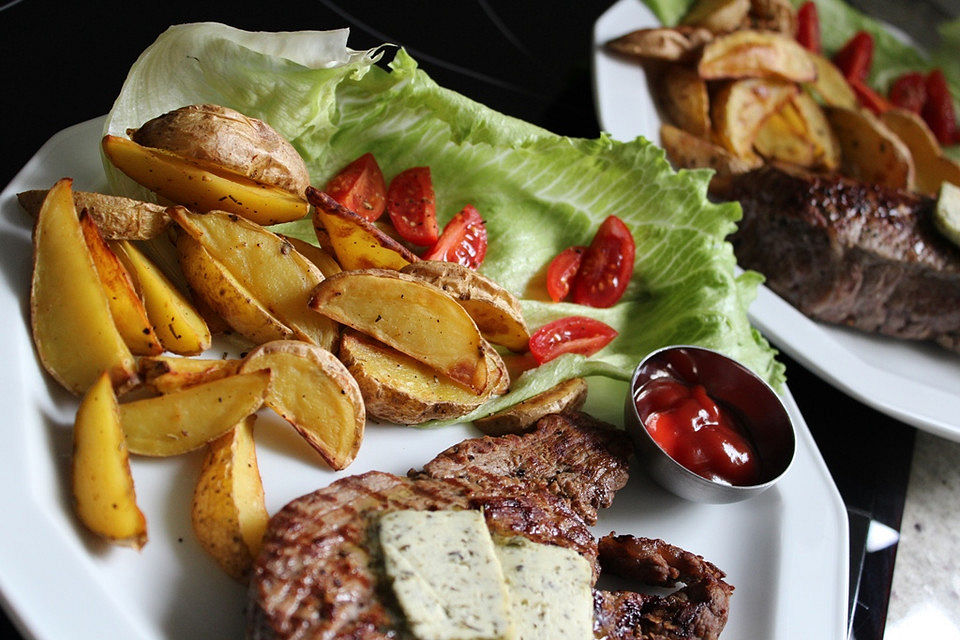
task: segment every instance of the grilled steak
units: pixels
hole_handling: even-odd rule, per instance
[[[727,196],[740,201],[745,216],[732,240],[739,265],[764,273],[769,287],[807,315],[820,320],[902,338],[935,341],[948,349],[960,350],[960,250],[938,234],[932,223],[933,202],[927,198],[845,179],[792,173],[776,167],[765,167],[737,178]]]
[[[545,417],[534,431],[525,435],[470,439],[441,453],[421,471],[402,477],[376,471],[343,479],[290,503],[272,518],[250,582],[248,609],[248,638],[259,640],[274,639],[375,640],[409,637],[389,586],[382,579],[382,561],[377,543],[378,516],[389,510],[482,509],[492,534],[507,537],[520,535],[537,542],[573,548],[593,564],[596,579],[598,547],[583,518],[596,518],[596,508],[609,505],[614,492],[626,484],[629,446],[626,434],[601,425],[584,415]],[[697,583],[679,591],[677,598],[596,592],[595,603],[596,630],[611,640],[647,637],[644,628],[667,634],[649,638],[690,638],[691,621],[704,618],[698,611],[720,609],[691,600],[696,594]],[[663,550],[652,543],[630,543],[631,537],[608,543],[622,548],[624,557],[639,558],[638,546]],[[685,551],[652,553],[674,566]],[[686,567],[677,576],[699,579]],[[649,562],[651,553],[633,564]],[[681,635],[670,635],[670,629],[680,630]],[[615,627],[620,635],[607,632]]]

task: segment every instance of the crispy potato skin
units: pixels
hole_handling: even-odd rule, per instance
[[[248,117],[232,109],[216,105],[201,104],[187,106],[164,114],[147,122],[137,130],[130,132],[133,140],[141,145],[163,149],[204,162],[230,169],[260,183],[279,187],[303,197],[309,182],[309,174],[303,159],[290,143],[263,121]]]
[[[544,416],[555,413],[568,413],[579,411],[583,406],[587,398],[588,388],[586,381],[582,378],[573,378],[562,382],[544,392],[521,402],[505,410],[475,421],[474,425],[486,435],[495,436],[521,432],[532,426]]]
[[[914,185],[915,168],[908,148],[893,132],[871,113],[862,109],[847,109],[839,107],[831,107],[826,110],[827,117],[839,141],[842,159],[841,172],[845,175],[864,182],[884,185],[891,188],[912,189]]]
[[[493,348],[486,347],[486,362],[488,373],[488,388],[479,396],[420,362],[357,331],[346,329],[341,341],[339,356],[359,385],[369,416],[381,422],[412,425],[435,419],[451,419],[465,415],[494,396],[503,394],[509,386],[510,380],[503,361]]]
[[[751,0],[698,0],[682,20],[683,25],[695,26],[705,28],[714,33],[725,33],[734,31],[741,28],[746,22],[751,8]]]
[[[762,164],[759,157],[751,158],[740,158],[713,143],[695,136],[679,128],[664,123],[660,128],[661,143],[669,160],[676,169],[687,169],[710,168],[716,171],[710,183],[711,192],[721,194],[729,188],[732,178],[757,168]]]
[[[704,44],[713,38],[712,32],[704,28],[685,26],[679,26],[674,28],[656,28],[636,30],[610,41],[606,45],[607,50],[616,54],[644,61],[654,60],[674,62],[691,62],[699,54]]]
[[[90,192],[75,191],[73,195],[75,206],[78,211],[86,210],[97,226],[104,238],[110,240],[126,239],[133,240],[147,240],[158,236],[170,225],[170,219],[164,206],[123,197]],[[35,219],[48,192],[44,190],[31,190],[17,194],[18,202],[25,211]]]
[[[881,115],[881,120],[909,149],[915,168],[915,187],[918,192],[936,197],[943,182],[949,182],[960,187],[960,165],[943,155],[941,147],[926,122],[915,113],[901,109],[892,109]]]
[[[753,150],[753,144],[764,122],[800,91],[794,83],[756,78],[732,81],[723,86],[717,93],[711,106],[712,115],[716,136],[720,144],[735,155],[752,162],[756,156]]]
[[[658,75],[658,84],[661,88],[659,101],[669,120],[678,127],[699,137],[709,137],[711,128],[708,93],[706,82],[700,78],[696,71],[688,67],[677,65],[667,65]]]
[[[749,78],[764,78],[779,79],[794,82],[812,82],[817,78],[816,68],[804,48],[791,38],[778,33],[743,30],[718,37],[705,46],[698,67],[699,76],[707,80]]]

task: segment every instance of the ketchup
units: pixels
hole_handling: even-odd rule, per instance
[[[644,405],[649,411],[644,420],[644,425],[651,436],[670,457],[689,470],[707,479],[739,486],[757,484],[760,476],[759,458],[744,431],[729,412],[710,398],[702,385],[689,386],[671,378],[659,378],[646,384],[635,399],[639,403],[641,393]]]

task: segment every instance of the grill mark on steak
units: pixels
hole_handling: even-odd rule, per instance
[[[564,417],[550,416],[540,421],[536,430],[526,435],[471,439],[441,453],[421,471],[404,478],[376,471],[340,479],[325,488],[292,501],[271,519],[249,586],[247,637],[253,640],[406,640],[410,638],[383,571],[376,529],[379,515],[390,510],[481,509],[493,536],[524,536],[534,541],[575,549],[592,563],[595,581],[598,574],[598,545],[581,516],[596,516],[596,509],[610,504],[614,492],[625,484],[630,446],[626,435],[582,415]],[[698,557],[661,542],[620,536],[605,542],[607,561],[627,567],[622,573],[634,577],[658,572],[640,565],[676,567],[673,581],[690,580],[688,585],[666,597],[620,592],[594,591],[595,637],[610,640],[685,640],[699,637],[712,640],[724,624],[731,587],[719,580],[724,574]],[[661,567],[659,574],[674,575]]]
[[[928,198],[841,178],[798,173],[769,166],[736,178],[727,196],[740,201],[745,215],[732,239],[739,265],[765,274],[768,286],[805,314],[816,319],[901,338],[934,341],[951,350],[960,351],[960,250],[937,232],[932,221],[934,202]]]

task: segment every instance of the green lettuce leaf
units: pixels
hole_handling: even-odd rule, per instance
[[[136,62],[107,126],[132,126],[181,104],[204,101],[222,104],[266,120],[293,142],[307,162],[314,184],[322,184],[356,156],[372,151],[388,178],[410,166],[430,165],[442,224],[469,202],[477,207],[486,221],[490,245],[482,271],[521,298],[525,315],[532,328],[566,315],[587,315],[606,322],[621,333],[608,347],[593,357],[566,356],[522,375],[509,395],[489,403],[468,418],[475,418],[516,403],[570,377],[595,374],[626,381],[640,358],[663,345],[683,343],[715,348],[739,359],[777,387],[783,382],[784,369],[765,340],[749,324],[745,313],[762,278],[751,271],[737,276],[731,245],[724,241],[741,215],[738,204],[711,204],[705,197],[709,171],[672,171],[659,148],[642,139],[623,144],[604,136],[594,140],[566,138],[495,111],[435,84],[404,51],[398,51],[388,70],[372,65],[372,52],[345,59],[336,66],[312,69],[291,60],[277,60],[271,53],[231,40],[230,34],[219,29],[205,37],[202,25],[190,25],[191,56],[171,56],[165,34]],[[544,268],[555,255],[568,246],[588,244],[598,226],[609,215],[617,215],[632,229],[637,247],[634,277],[621,302],[608,310],[547,302]],[[178,104],[157,105],[155,114],[138,107],[142,72],[158,91],[169,82],[179,86],[170,92]],[[309,219],[278,226],[280,231],[316,243]],[[162,63],[150,50],[164,50]],[[203,80],[215,71],[216,84]],[[291,96],[277,97],[278,86]]]

